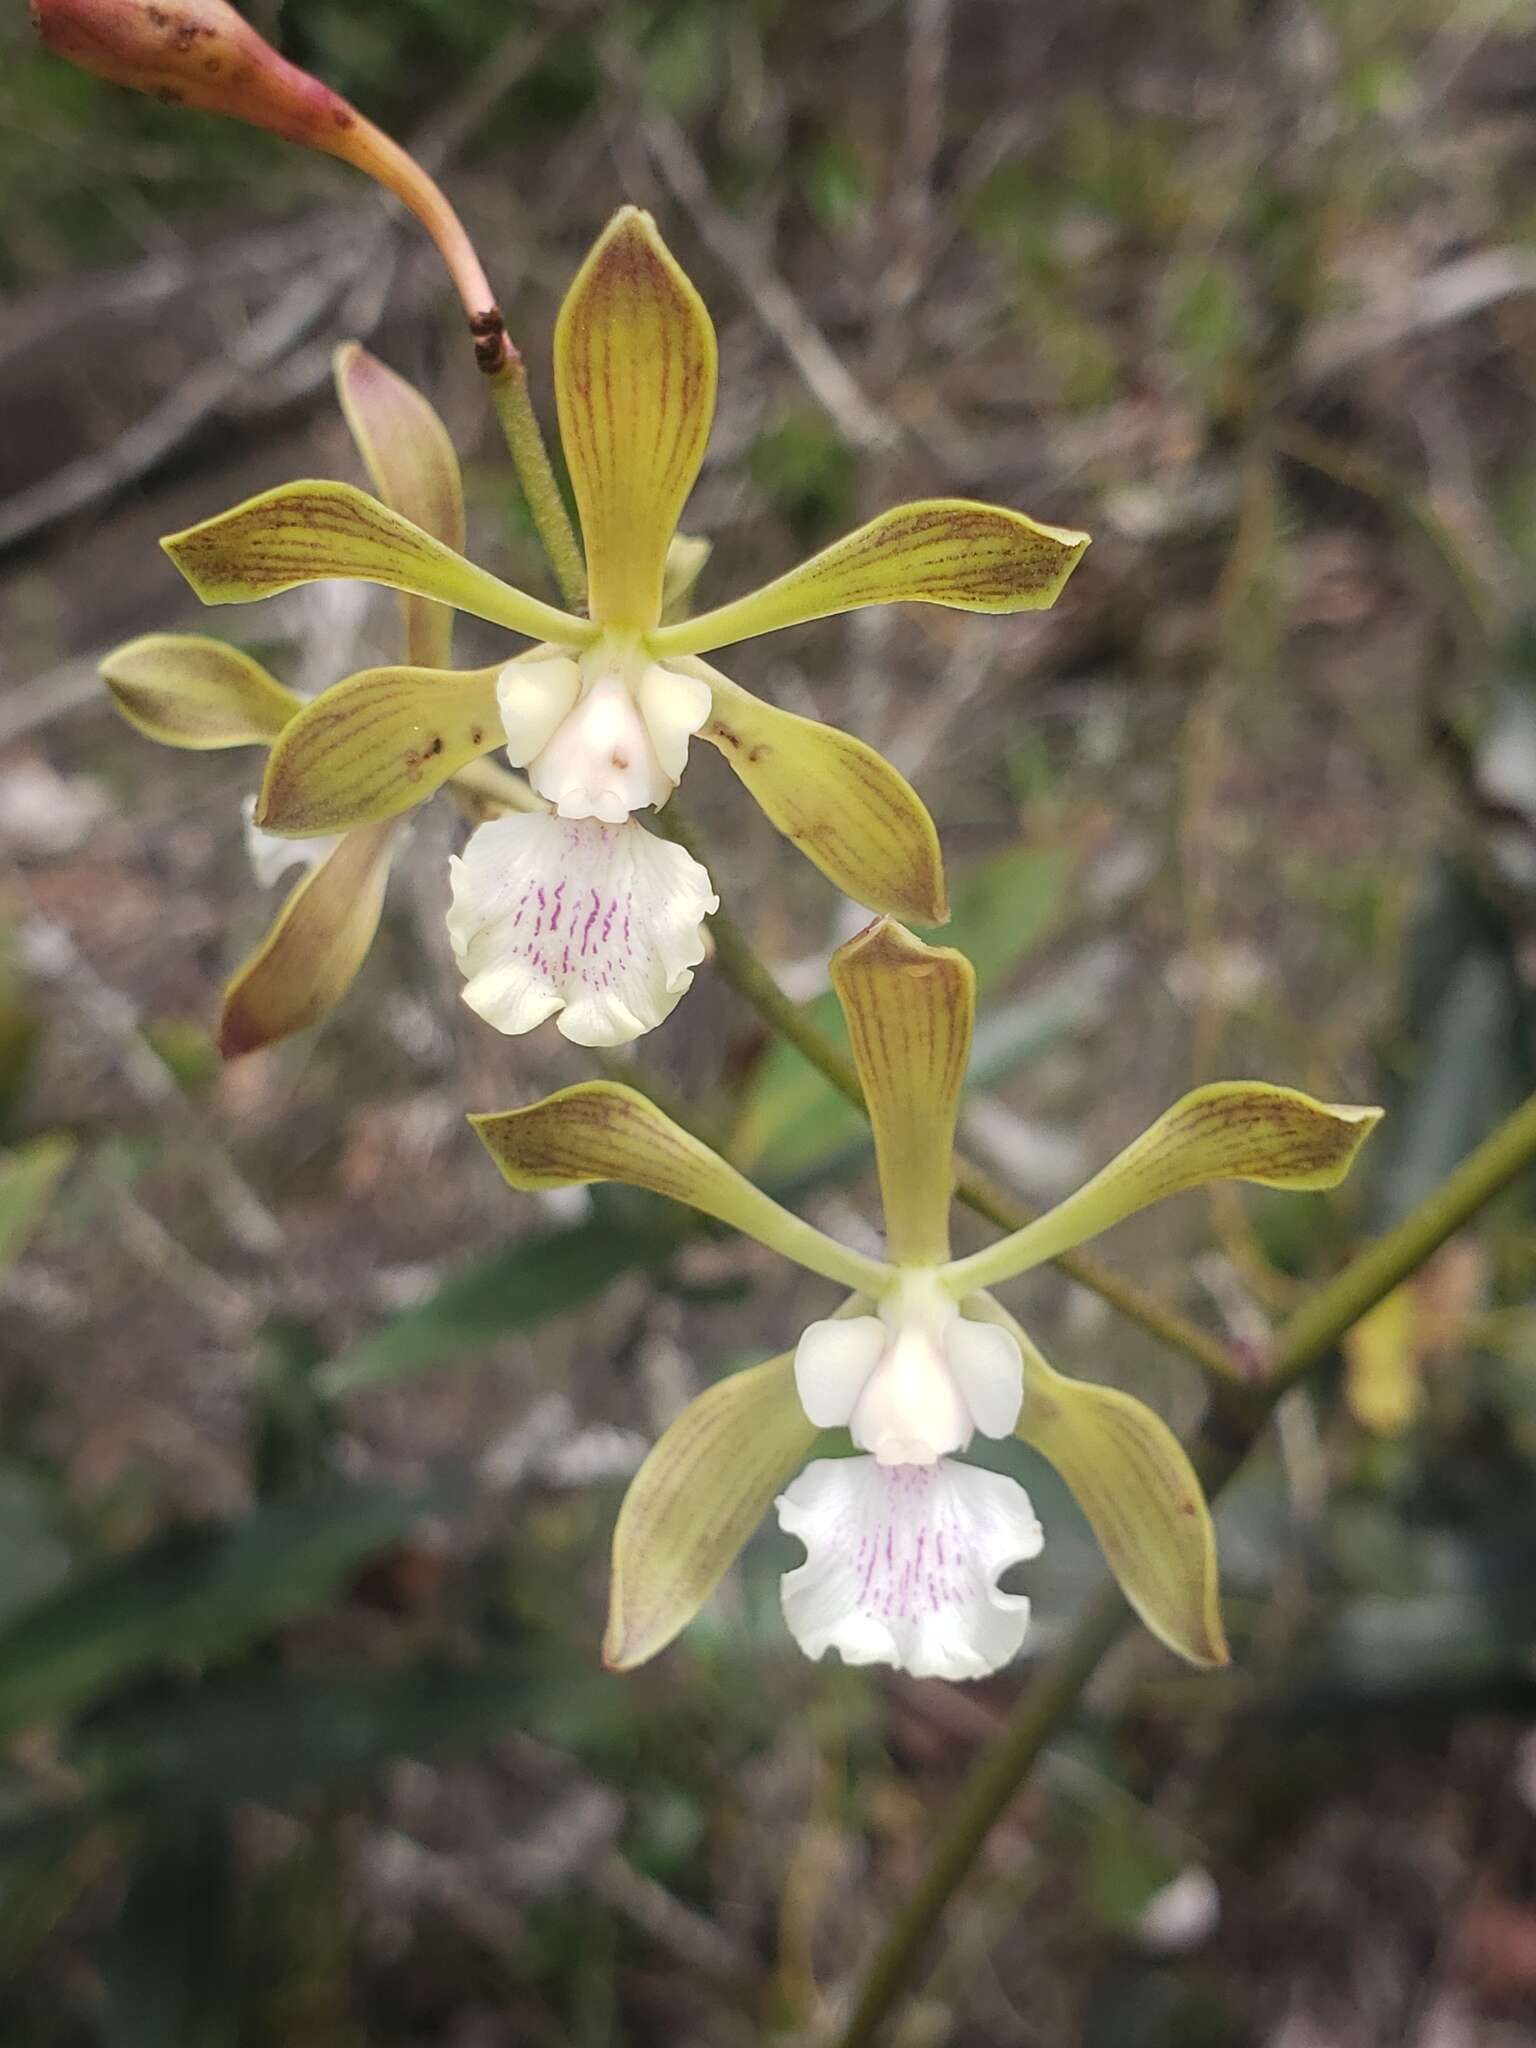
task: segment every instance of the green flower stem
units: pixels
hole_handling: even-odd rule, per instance
[[[774,1031],[791,1043],[854,1107],[867,1114],[853,1061],[821,1031],[808,1014],[783,993],[729,913],[721,909],[709,919],[719,971]],[[1128,1319],[1183,1354],[1212,1379],[1237,1386],[1245,1376],[1229,1347],[1147,1292],[1079,1250],[1060,1253],[1053,1262],[1075,1282],[1107,1301]],[[1032,1213],[971,1162],[956,1154],[956,1198],[1005,1232],[1013,1232],[1032,1220]],[[675,801],[658,815],[662,828],[690,851],[694,851],[691,829],[676,814]]]
[[[1534,1093],[1388,1233],[1371,1244],[1292,1316],[1276,1340],[1262,1388],[1266,1410],[1379,1301],[1396,1288],[1536,1158],[1536,1097]]]
[[[937,1842],[917,1886],[891,1922],[861,1982],[855,2007],[836,2048],[866,2048],[918,1968],[927,1942],[955,1891],[962,1885],[998,1817],[1012,1801],[1044,1747],[1075,1706],[1102,1659],[1128,1624],[1129,1611],[1113,1582],[1105,1582],[1057,1654],[1035,1671],[1020,1695],[1006,1725],[973,1768],[950,1809]]]
[[[864,1976],[852,2014],[836,2048],[870,2048],[891,2008],[918,1970],[928,1940],[983,1846],[991,1827],[1018,1792],[1049,1740],[1070,1714],[1130,1616],[1117,1590],[1109,1583],[1098,1592],[1062,1647],[1026,1684],[1003,1731],[979,1759],[957,1797],[918,1885],[891,1922]],[[1191,1451],[1213,1500],[1244,1463],[1271,1412],[1289,1390],[1332,1351],[1341,1337],[1536,1159],[1536,1097],[1535,1093],[1389,1233],[1368,1247],[1298,1310],[1276,1338],[1266,1379],[1250,1390],[1247,1415],[1239,1422],[1225,1403],[1219,1432],[1205,1431]]]
[[[487,379],[495,409],[541,543],[550,561],[564,601],[571,610],[584,615],[586,604],[586,576],[583,554],[560,491],[541,430],[529,396],[525,366],[515,351]]]

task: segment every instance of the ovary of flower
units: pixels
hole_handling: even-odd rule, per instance
[[[964,1319],[935,1269],[903,1270],[874,1315],[813,1323],[802,1336],[795,1355],[796,1387],[808,1418],[820,1428],[848,1426],[855,1446],[872,1453],[882,1466],[928,1465],[968,1445],[974,1432],[1001,1439],[1013,1433],[1022,1401],[1022,1358],[1017,1344],[1005,1329]]]
[[[564,819],[620,824],[638,809],[661,807],[669,798],[685,767],[689,740],[709,718],[712,699],[707,684],[646,660],[638,650],[607,634],[578,658],[562,654],[508,664],[498,681],[497,694],[511,762],[526,769],[532,786]]]

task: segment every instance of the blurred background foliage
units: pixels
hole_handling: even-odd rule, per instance
[[[956,1690],[800,1663],[776,1618],[787,1546],[765,1533],[704,1619],[654,1668],[619,1681],[598,1668],[606,1543],[624,1481],[667,1418],[714,1374],[778,1350],[824,1305],[760,1254],[627,1193],[513,1203],[461,1123],[584,1072],[560,1041],[501,1042],[462,1014],[441,927],[446,820],[424,818],[360,985],[322,1034],[221,1071],[209,1034],[219,985],[271,914],[242,865],[239,758],[165,756],[113,723],[93,663],[131,631],[202,627],[153,538],[288,475],[355,473],[327,385],[331,346],[354,332],[434,395],[465,455],[478,557],[535,580],[535,551],[431,256],[338,166],[99,85],[37,55],[13,9],[0,37],[0,1819],[0,2039],[16,2048],[326,2048],[815,2038],[1018,1676]],[[1527,2],[870,0],[587,6],[568,0],[256,0],[257,25],[444,168],[536,371],[580,251],[621,197],[654,207],[721,327],[722,414],[688,526],[713,537],[711,603],[901,494],[970,491],[1092,529],[1097,541],[1057,613],[1033,622],[865,614],[753,647],[743,679],[876,741],[923,789],[950,848],[956,922],[985,990],[966,1141],[1035,1202],[1065,1191],[1192,1081],[1245,1071],[1392,1109],[1362,1176],[1333,1199],[1224,1194],[1126,1225],[1107,1254],[1259,1357],[1275,1319],[1435,1182],[1533,1084],[1536,962],[1536,13]],[[1459,2048],[1536,2041],[1536,1246],[1530,1189],[1515,1191],[1357,1329],[1221,1510],[1233,1671],[1196,1678],[1144,1641],[1121,1655],[998,1836],[900,2040],[1120,2048]],[[763,1182],[843,1232],[868,1228],[869,1159],[860,1124],[704,972],[646,1059],[689,1090]],[[856,921],[704,762],[693,772],[721,886],[789,987],[835,1023],[823,962]],[[1017,1304],[1063,1369],[1124,1381],[1186,1425],[1199,1397],[1180,1365],[1049,1273]],[[329,589],[218,622],[309,689],[387,653],[390,609]],[[1068,1499],[1016,1448],[1051,1539],[1027,1580],[1048,1646],[1094,1580],[1093,1551]]]

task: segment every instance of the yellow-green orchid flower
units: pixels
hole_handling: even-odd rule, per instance
[[[645,213],[626,206],[601,235],[566,296],[555,331],[554,372],[561,436],[584,531],[591,617],[562,612],[473,566],[451,545],[348,485],[307,481],[271,491],[163,543],[196,592],[208,603],[245,602],[322,577],[363,578],[460,608],[536,642],[516,658],[468,675],[416,666],[352,677],[326,692],[285,728],[270,759],[256,822],[271,833],[306,840],[399,816],[479,756],[503,745],[550,810],[484,824],[453,867],[450,930],[471,1006],[502,1030],[521,1033],[554,1014],[566,1035],[585,1044],[617,1044],[653,1027],[673,1008],[703,953],[702,918],[717,905],[707,873],[676,846],[643,831],[634,814],[664,804],[681,776],[693,736],[715,745],[771,819],[844,891],[872,909],[934,924],[948,915],[941,858],[932,820],[909,785],[879,754],[850,736],[763,703],[699,658],[738,640],[871,604],[917,600],[978,612],[1010,612],[1052,604],[1088,539],[989,505],[941,499],[893,509],[752,595],[686,620],[663,619],[664,576],[679,517],[702,462],[715,404],[716,341],[707,310]]]
[[[305,870],[260,946],[235,974],[224,995],[219,1041],[226,1058],[265,1046],[320,1021],[349,988],[376,934],[400,819],[375,820],[335,833],[283,839],[252,824],[255,795],[246,802],[246,843],[257,881],[271,888],[296,864]],[[107,656],[100,668],[118,709],[136,730],[162,743],[194,752],[258,744],[270,748],[305,708],[306,700],[236,647],[204,636],[154,633],[130,641]],[[343,410],[381,499],[449,546],[463,541],[463,501],[459,466],[441,419],[421,394],[354,342],[337,351],[334,374]],[[403,599],[403,634],[408,661],[434,671],[451,659],[453,611],[417,595]],[[485,785],[472,791],[478,816],[534,800],[515,778],[478,763],[472,773]]]
[[[974,972],[959,952],[930,947],[883,919],[835,954],[831,969],[872,1123],[888,1241],[884,1260],[847,1247],[785,1210],[636,1092],[601,1081],[564,1090],[526,1109],[471,1119],[508,1183],[527,1191],[612,1179],[689,1204],[852,1291],[842,1310],[804,1330],[793,1351],[719,1382],[691,1404],[656,1444],[626,1494],[615,1533],[606,1661],[627,1669],[657,1654],[693,1617],[771,1503],[807,1557],[781,1584],[786,1624],[811,1658],[835,1647],[848,1663],[891,1663],[919,1676],[980,1677],[1012,1658],[1026,1634],[1028,1599],[998,1589],[1002,1572],[1038,1552],[1043,1538],[1026,1494],[1012,1479],[957,1461],[973,1436],[1021,1436],[1055,1465],[1081,1505],[1127,1598],[1153,1634],[1197,1665],[1225,1662],[1212,1527],[1198,1479],[1172,1431],[1129,1394],[1060,1376],[988,1291],[1168,1195],[1229,1178],[1289,1189],[1327,1189],[1341,1181],[1381,1111],[1320,1103],[1296,1090],[1248,1081],[1210,1085],[1188,1094],[1086,1185],[1036,1222],[971,1256],[952,1259],[949,1239],[954,1127],[974,1026]],[[808,1460],[822,1430],[846,1427],[862,1456]]]

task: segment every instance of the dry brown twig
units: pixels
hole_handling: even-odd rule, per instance
[[[599,37],[599,62],[626,104],[642,108],[635,125],[662,179],[691,218],[698,233],[718,262],[735,277],[745,302],[780,343],[811,392],[846,439],[866,452],[890,446],[901,438],[901,428],[873,403],[842,359],[749,233],[715,198],[704,167],[685,132],[669,113],[645,101],[643,79],[633,51],[612,33]]]
[[[332,255],[317,270],[305,267],[229,345],[223,355],[198,367],[107,448],[72,462],[0,505],[0,551],[11,548],[149,474],[257,378],[269,379],[268,401],[282,403],[307,394],[328,380],[333,336],[311,350],[272,381],[279,367],[338,303],[361,287],[363,297],[342,325],[366,339],[382,315],[393,271],[392,246],[405,212],[390,199],[357,211],[358,220],[372,216],[371,232],[342,234],[331,243]],[[439,169],[485,120],[496,103],[534,63],[552,32],[518,30],[479,68],[471,85],[429,119],[419,134],[412,152],[429,171]],[[203,288],[207,280],[200,259],[182,256],[160,259],[162,268],[137,284],[157,297],[172,277]]]

